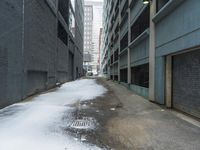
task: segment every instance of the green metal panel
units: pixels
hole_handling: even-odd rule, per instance
[[[156,57],[155,72],[155,100],[157,103],[164,104],[165,102],[165,57]]]
[[[149,96],[149,88],[147,88],[135,85],[131,84],[130,87],[130,89],[136,93],[137,94],[146,98],[150,97]]]

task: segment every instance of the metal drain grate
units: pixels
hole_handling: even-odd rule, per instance
[[[84,117],[83,119],[79,119],[75,120],[74,121],[71,125],[71,128],[80,129],[93,129],[95,126],[95,120],[91,118],[88,118]]]

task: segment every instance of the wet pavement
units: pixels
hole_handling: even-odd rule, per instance
[[[102,85],[108,89],[108,92],[103,97],[99,97],[92,101],[88,101],[76,104],[76,110],[74,114],[77,120],[85,120],[85,118],[91,118],[87,120],[92,123],[86,123],[86,126],[94,124],[95,128],[90,128],[88,131],[84,123],[79,125],[79,122],[77,127],[73,125],[65,130],[74,137],[84,142],[94,144],[103,149],[130,150],[200,150],[200,123],[199,121],[175,111],[163,108],[163,107],[156,104],[152,103],[145,99],[141,97],[136,95],[121,85],[115,82],[109,81],[102,79],[98,79],[98,83]]]

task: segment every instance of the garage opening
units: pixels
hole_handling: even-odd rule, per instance
[[[149,29],[149,24],[150,22],[149,17],[150,19],[149,15],[150,17],[150,8],[149,5],[138,18],[135,23],[131,26],[131,41],[135,40],[138,36],[142,34],[148,27]]]
[[[172,106],[177,109],[197,117],[200,118],[200,50],[196,50],[194,51],[189,52],[179,55],[173,56],[172,63],[172,83],[173,81],[172,90]]]
[[[128,69],[126,67],[125,69],[121,69],[120,72],[120,82],[121,82],[127,83],[128,79],[127,81],[128,75],[127,77],[128,73],[127,75]]]
[[[110,75],[110,79],[113,80],[113,75]]]
[[[114,80],[117,81],[118,81],[118,75],[114,75]]]
[[[131,84],[137,85],[142,87],[149,88],[149,63],[148,63],[146,64],[145,64],[134,67],[131,68]]]
[[[122,39],[121,38],[120,45],[120,51],[122,51],[126,48],[128,47],[128,31]]]

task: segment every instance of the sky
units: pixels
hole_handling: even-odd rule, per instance
[[[88,1],[99,2],[103,2],[103,0],[86,0],[84,1]]]

